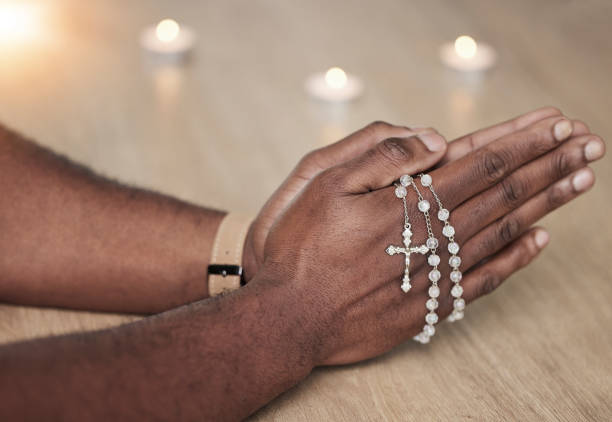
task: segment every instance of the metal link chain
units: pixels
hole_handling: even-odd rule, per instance
[[[432,194],[435,199],[435,200],[438,205],[439,210],[445,209],[444,208],[444,206],[441,201],[437,194],[433,188],[433,184],[429,184],[428,188]],[[455,242],[454,235],[449,237],[448,238],[450,242]],[[444,225],[446,226],[450,225],[449,220],[450,219],[448,219],[444,221]],[[421,177],[425,175],[422,173],[418,176]]]
[[[429,213],[428,211],[423,213],[426,221],[426,225],[429,239],[434,237],[430,218]],[[414,181],[414,179],[412,179],[410,183],[417,194],[419,201],[423,201],[425,199],[424,198],[416,185]],[[435,253],[435,248],[434,251]]]

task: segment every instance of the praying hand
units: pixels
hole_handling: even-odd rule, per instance
[[[0,300],[10,303],[156,315],[117,328],[46,338],[0,346],[0,420],[42,420],[52,415],[62,420],[140,420],[154,415],[161,420],[183,419],[232,420],[244,418],[308,376],[316,366],[347,364],[379,356],[412,337],[424,344],[435,334],[438,318],[462,319],[466,305],[492,291],[519,269],[529,264],[549,242],[549,233],[534,223],[591,188],[596,180],[588,164],[603,157],[605,144],[580,121],[568,119],[557,109],[548,106],[448,142],[434,128],[413,128],[376,122],[331,145],[308,153],[252,220],[111,181],[7,129],[0,129],[0,178],[3,192],[0,207]]]

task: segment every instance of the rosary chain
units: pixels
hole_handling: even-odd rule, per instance
[[[427,212],[423,212],[425,218],[428,235],[429,239],[434,237],[430,218],[428,210]],[[416,185],[414,181],[414,179],[412,179],[410,183],[413,188],[415,191],[418,197],[419,201],[423,201],[424,199],[421,193]],[[435,249],[433,251],[435,254]]]
[[[454,235],[454,229],[449,222],[450,218],[450,212],[445,209],[440,199],[434,189],[431,177],[422,173],[419,176],[423,185],[428,187],[435,199],[438,205],[440,210],[445,210],[447,217],[443,220],[444,224],[444,229],[451,229],[448,233],[442,232],[448,239],[449,243],[449,252],[451,253],[451,257],[449,263],[453,270],[450,275],[453,286],[450,293],[456,298],[453,302],[453,312],[448,316],[448,320],[452,322],[463,318],[464,315],[465,301],[462,297],[463,288],[459,285],[462,278],[461,271],[458,270],[461,262],[459,255],[458,257],[459,246],[455,240]],[[427,184],[423,184],[423,178],[427,178]],[[454,250],[450,249],[451,244],[454,246]]]

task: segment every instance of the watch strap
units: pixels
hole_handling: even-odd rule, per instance
[[[245,240],[252,220],[250,216],[234,213],[228,213],[221,222],[216,235],[213,245],[213,249],[210,264],[208,267],[208,290],[209,296],[215,296],[222,293],[238,289],[241,285],[242,267],[242,260]]]

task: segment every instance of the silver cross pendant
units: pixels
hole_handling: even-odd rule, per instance
[[[412,233],[409,227],[406,227],[403,232],[403,247],[391,245],[386,248],[386,253],[390,255],[400,254],[401,253],[405,255],[405,269],[401,287],[401,288],[406,294],[411,289],[410,278],[409,274],[410,256],[413,253],[419,253],[424,255],[430,250],[425,244],[411,248],[411,241]]]

